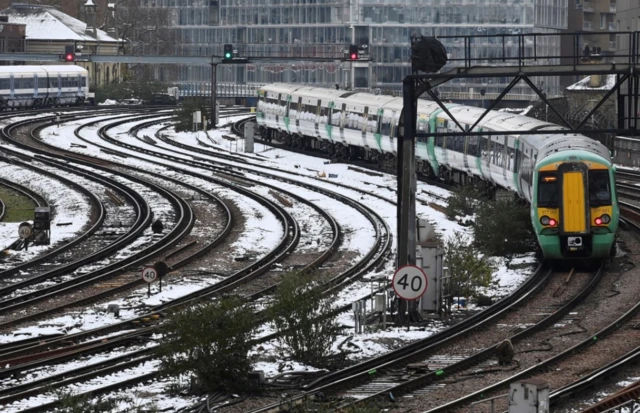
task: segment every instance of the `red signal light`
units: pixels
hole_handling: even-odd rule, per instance
[[[357,58],[357,54],[351,54],[351,58],[352,60],[356,60]]]
[[[74,61],[74,55],[69,53],[65,55],[65,60],[69,62]]]

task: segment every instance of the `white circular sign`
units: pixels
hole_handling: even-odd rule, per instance
[[[25,239],[31,236],[32,234],[32,229],[31,225],[27,223],[24,223],[19,226],[19,236],[21,239]]]
[[[426,292],[428,280],[426,275],[422,269],[416,266],[407,265],[398,269],[394,275],[393,280],[393,289],[399,298],[407,300],[415,300],[421,297]]]
[[[148,283],[151,283],[156,280],[157,276],[157,273],[154,267],[150,266],[148,266],[143,268],[142,273],[142,279]]]

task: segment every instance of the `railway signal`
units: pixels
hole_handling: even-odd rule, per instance
[[[232,60],[233,58],[233,45],[231,44],[224,44],[223,49],[223,60]]]
[[[357,60],[358,58],[358,46],[353,44],[349,46],[349,59],[352,60]]]
[[[75,60],[75,52],[76,54],[75,46],[71,45],[67,45],[69,46],[65,46],[64,61],[69,62],[74,62]]]

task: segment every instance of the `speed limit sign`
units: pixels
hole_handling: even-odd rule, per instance
[[[142,279],[148,283],[151,283],[156,280],[157,276],[157,272],[153,266],[147,266],[143,268],[142,273]]]
[[[30,237],[32,235],[33,231],[31,224],[27,222],[22,222],[24,223],[21,223],[18,230],[19,236],[22,239],[26,239]]]
[[[398,269],[394,275],[393,280],[393,288],[398,297],[405,300],[415,300],[421,297],[427,290],[427,277],[423,270],[416,266],[408,265]]]

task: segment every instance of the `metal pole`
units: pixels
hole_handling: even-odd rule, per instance
[[[398,161],[398,197],[397,201],[398,227],[398,245],[397,250],[398,268],[407,265],[415,265],[416,241],[415,232],[416,228],[415,195],[416,187],[415,164],[415,141],[417,110],[417,102],[415,94],[415,86],[412,78],[408,77],[403,80],[403,131],[399,137],[397,145]],[[399,300],[398,322],[403,325],[405,312],[415,306],[415,302],[410,305],[404,300]],[[411,317],[407,317],[407,324]]]
[[[216,104],[217,104],[216,100],[217,78],[216,80],[217,74],[217,64],[211,64],[212,69],[211,82],[211,117],[210,115],[212,129],[215,129],[217,125],[216,110]]]

